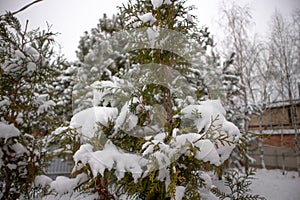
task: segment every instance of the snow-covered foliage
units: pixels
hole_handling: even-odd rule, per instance
[[[30,199],[34,192],[34,187],[33,183],[36,175],[42,173],[42,168],[46,165],[47,153],[44,142],[40,137],[47,134],[60,124],[60,117],[64,115],[57,110],[59,106],[67,107],[65,102],[61,102],[59,97],[57,98],[53,96],[60,93],[65,90],[60,85],[62,77],[58,78],[60,70],[64,70],[67,65],[62,58],[54,53],[54,45],[53,33],[49,31],[29,30],[27,26],[23,29],[18,20],[10,12],[0,16],[0,105],[0,176],[0,199],[16,199],[23,198]]]
[[[145,0],[128,3],[120,8],[121,14],[109,19],[104,15],[99,25],[81,38],[77,53],[78,61],[71,65],[53,52],[54,34],[48,31],[28,31],[26,26],[24,32],[17,19],[10,13],[0,16],[0,72],[1,78],[0,117],[0,199],[28,199],[32,198],[53,199],[189,199],[212,199],[216,198],[211,191],[214,187],[211,177],[213,172],[221,175],[225,163],[236,146],[240,144],[241,135],[237,127],[226,119],[226,113],[218,97],[219,87],[221,83],[218,59],[213,50],[213,41],[207,29],[196,27],[197,20],[190,12],[194,7],[185,7],[184,0]],[[46,164],[49,154],[74,159],[74,166],[71,177],[59,176],[54,180],[42,174],[42,167]],[[69,111],[72,99],[73,113]],[[67,122],[62,125],[62,121],[71,119]]]
[[[116,73],[126,66],[128,60],[126,54],[121,54],[117,49],[124,46],[124,44],[120,43],[121,39],[117,37],[112,38],[113,33],[121,30],[123,23],[123,17],[120,15],[114,16],[111,20],[104,14],[96,28],[93,28],[90,33],[86,32],[79,42],[79,48],[76,52],[78,59],[73,66],[76,70],[74,87],[72,96],[73,110],[74,114],[86,108],[92,107],[94,105],[93,98],[93,92],[94,90],[93,83],[99,79],[106,80],[110,78]]]
[[[8,125],[2,122],[0,122],[0,138],[4,138],[5,143],[8,138],[17,137],[20,135],[20,131],[12,124]]]
[[[77,129],[77,131],[81,134],[83,138],[90,139],[96,136],[97,135],[95,135],[100,124],[104,126],[108,126],[110,120],[111,120],[115,119],[119,111],[115,108],[107,107],[93,107],[82,111],[78,113],[73,116],[70,122],[70,127],[73,128]]]
[[[218,87],[222,81],[218,79],[220,71],[218,63],[212,49],[213,43],[207,30],[196,28],[196,18],[188,12],[193,8],[186,8],[183,1],[149,0],[136,3],[129,2],[120,9],[122,18],[118,21],[107,19],[105,15],[99,26],[81,38],[78,54],[77,77],[73,95],[73,108],[74,114],[68,127],[57,129],[53,134],[60,135],[71,131],[76,134],[76,148],[72,148],[75,165],[73,171],[77,178],[59,178],[50,184],[54,195],[61,197],[67,193],[74,195],[78,188],[85,189],[87,195],[97,194],[99,199],[120,198],[151,198],[155,199],[210,198],[215,197],[210,191],[213,186],[210,174],[206,172],[211,168],[220,175],[224,164],[229,157],[235,146],[239,144],[241,135],[237,127],[225,118],[226,113],[219,100],[207,100],[211,98],[217,99]],[[60,190],[52,186],[70,181],[66,190]],[[78,181],[78,176],[86,177],[83,182]],[[179,12],[167,12],[175,9]]]
[[[99,175],[105,176],[105,170],[112,171],[118,180],[124,178],[125,173],[130,173],[136,183],[144,177],[157,170],[159,175],[155,178],[165,183],[166,190],[170,184],[171,173],[170,169],[172,165],[177,165],[183,169],[186,167],[184,163],[179,162],[180,158],[192,156],[198,161],[207,162],[213,165],[218,166],[222,164],[229,156],[239,139],[240,134],[236,126],[226,120],[221,112],[224,112],[219,102],[213,101],[206,101],[199,105],[192,105],[188,106],[182,110],[183,114],[182,119],[194,120],[194,125],[203,133],[181,133],[181,129],[174,129],[173,133],[168,142],[165,141],[169,133],[162,132],[153,136],[148,136],[144,138],[144,142],[142,146],[142,154],[129,152],[125,152],[114,144],[108,138],[102,149],[95,151],[93,147],[89,144],[82,145],[73,157],[78,170],[88,164],[94,179]],[[200,118],[195,118],[194,112],[204,113]],[[88,121],[90,126],[94,125],[93,121]],[[220,107],[221,111],[216,108]]]
[[[147,160],[138,155],[126,153],[116,147],[112,142],[108,140],[102,150],[93,152],[93,147],[89,144],[82,145],[79,149],[74,156],[74,160],[76,164],[77,164],[79,168],[89,164],[93,177],[97,177],[99,174],[103,176],[106,169],[111,170],[115,169],[115,173],[114,173],[118,180],[121,180],[124,176],[126,172],[131,173],[135,183],[137,183],[138,179],[142,176],[144,169],[147,165]]]
[[[234,200],[245,199],[253,199],[266,200],[265,198],[258,195],[251,194],[251,190],[250,187],[251,183],[254,178],[254,170],[252,169],[247,173],[245,174],[241,172],[236,169],[231,169],[226,172],[224,184],[225,186],[226,187],[222,188],[222,192],[216,188],[212,189],[213,193],[221,199],[230,199]],[[224,193],[224,189],[226,190]]]
[[[152,25],[156,22],[156,18],[151,14],[153,13],[146,13],[138,17],[143,23],[151,22],[150,23],[150,25]]]

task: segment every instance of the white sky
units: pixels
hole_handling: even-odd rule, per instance
[[[71,61],[76,59],[75,52],[78,46],[78,42],[84,31],[88,31],[92,28],[96,26],[100,18],[106,13],[110,16],[118,11],[117,6],[120,6],[128,0],[45,0],[38,3],[17,15],[23,25],[29,18],[29,28],[36,28],[40,27],[44,29],[47,27],[47,23],[52,25],[52,31],[61,33],[56,40],[62,45],[62,53]],[[244,2],[248,3],[252,10],[253,16],[256,25],[253,30],[262,34],[268,30],[268,25],[271,15],[274,11],[276,9],[280,10],[284,15],[288,15],[296,7],[300,8],[300,0],[235,0],[238,2]],[[207,25],[213,34],[220,34],[216,26],[219,12],[222,0],[188,0],[186,5],[194,5],[198,8],[195,12],[199,19],[200,25]],[[0,0],[0,14],[2,14],[6,11],[15,11],[35,0]]]

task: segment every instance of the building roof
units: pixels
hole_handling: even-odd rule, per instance
[[[271,130],[250,130],[253,132],[257,134],[272,135],[279,135],[284,134],[282,135],[291,134],[295,134],[295,130],[293,129],[275,129]],[[300,134],[300,129],[297,129],[297,134]]]
[[[284,101],[279,101],[273,102],[269,104],[266,105],[266,108],[276,108],[283,107],[287,107],[291,105],[290,102],[291,101],[286,100]],[[300,99],[295,99],[294,98],[293,103],[298,106],[299,105],[300,107]]]
[[[69,161],[63,161],[62,159],[58,158],[53,158],[51,164],[45,169],[45,173],[50,176],[66,175],[70,175],[72,169],[72,165],[74,165]]]

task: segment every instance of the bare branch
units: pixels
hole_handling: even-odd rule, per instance
[[[29,7],[39,2],[44,1],[42,0],[37,0],[27,5],[16,11],[11,14],[13,15],[18,14],[18,13],[23,11]]]

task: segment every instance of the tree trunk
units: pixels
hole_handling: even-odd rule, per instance
[[[260,121],[259,128],[260,132],[259,143],[260,159],[260,162],[261,168],[265,169],[264,154],[263,139],[261,138],[262,134],[262,112],[260,115]]]

